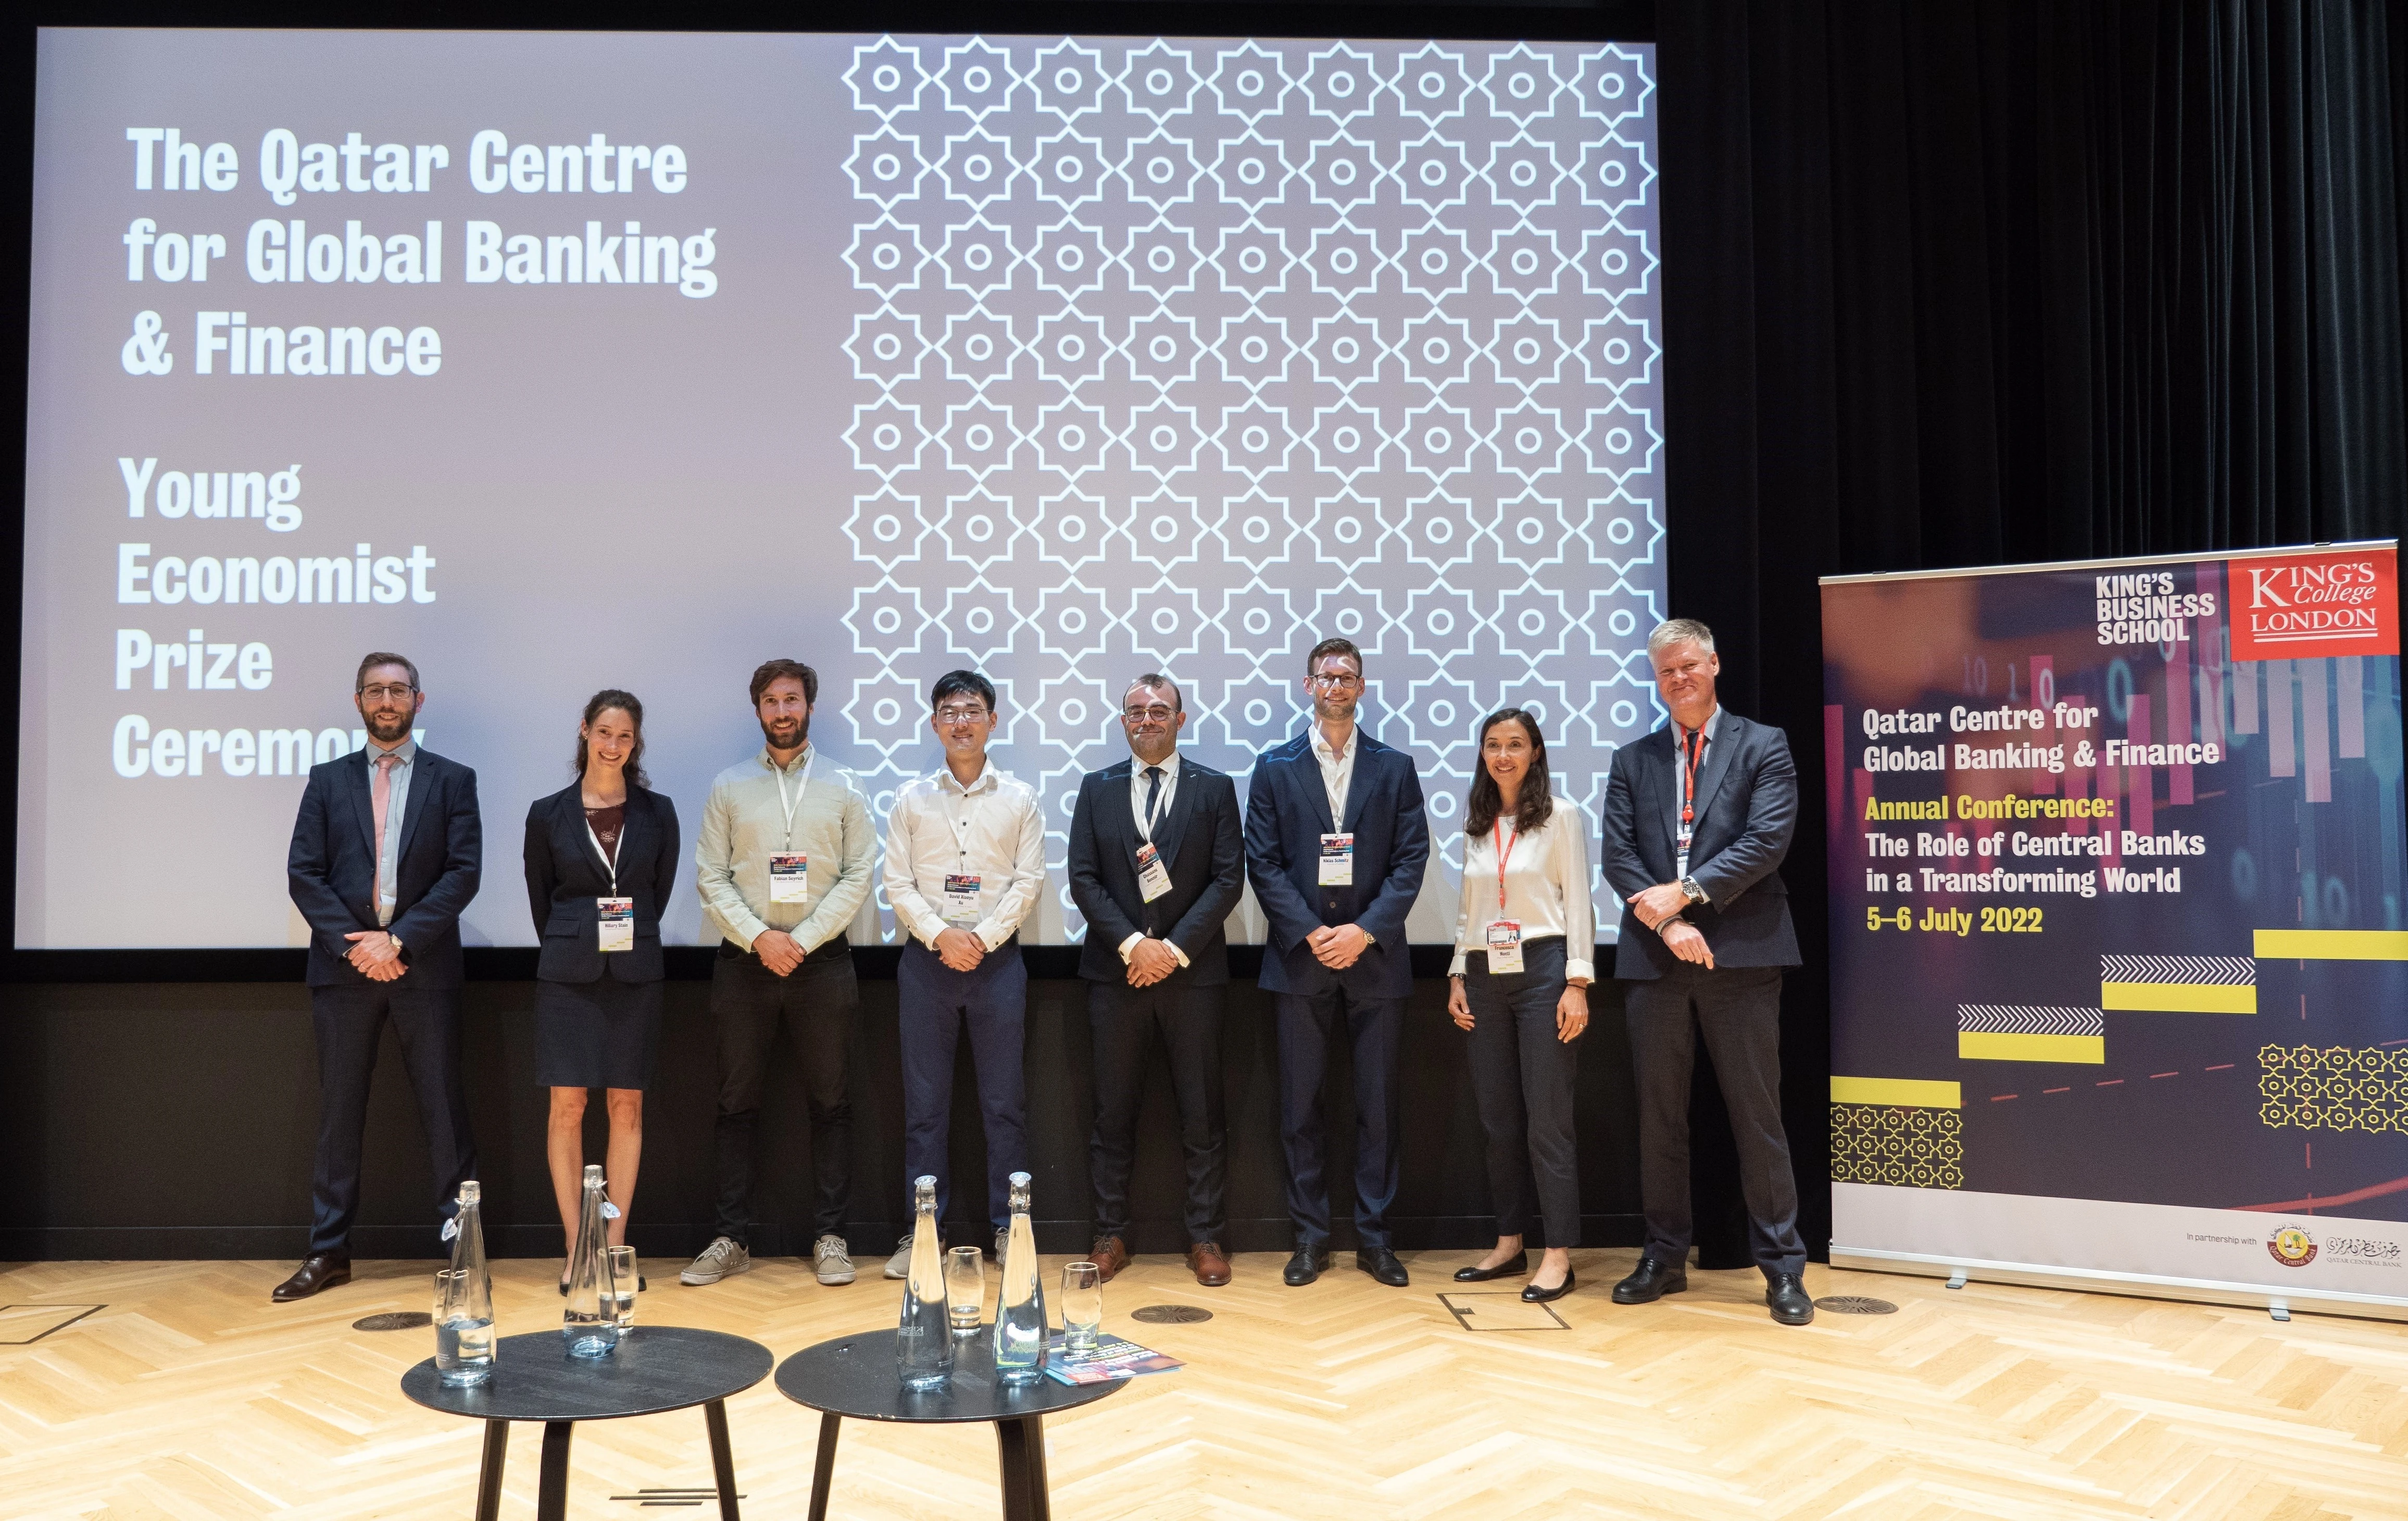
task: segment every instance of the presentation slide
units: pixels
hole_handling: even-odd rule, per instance
[[[760,748],[746,682],[764,658],[798,657],[821,675],[810,739],[883,816],[899,783],[941,766],[925,695],[944,670],[978,667],[1002,694],[996,761],[1046,799],[1052,884],[1026,938],[1076,941],[1063,864],[1078,776],[1126,753],[1114,715],[1128,680],[1159,668],[1183,686],[1189,754],[1234,773],[1304,725],[1303,655],[1319,636],[1346,635],[1368,652],[1367,728],[1419,762],[1435,846],[1412,939],[1452,938],[1462,806],[1484,712],[1515,703],[1542,716],[1560,792],[1596,811],[1612,749],[1659,724],[1642,639],[1663,612],[1660,297],[1652,48],[1635,45],[1070,37],[45,30],[39,39],[32,264],[16,940],[22,948],[247,947],[306,944],[283,864],[307,771],[362,744],[353,670],[366,651],[403,652],[423,672],[422,742],[479,773],[486,876],[462,927],[470,944],[533,944],[517,858],[527,804],[568,783],[584,698],[616,685],[645,701],[648,768],[692,838],[711,777]],[[664,926],[671,941],[703,934],[690,885]]]

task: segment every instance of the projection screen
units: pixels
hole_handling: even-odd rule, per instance
[[[609,684],[646,700],[649,768],[692,834],[710,776],[759,747],[745,682],[764,657],[802,658],[822,676],[811,737],[882,813],[900,781],[942,764],[926,725],[928,683],[956,665],[984,668],[1003,693],[996,760],[1045,796],[1054,881],[1030,939],[1078,939],[1060,868],[1077,776],[1125,753],[1111,715],[1130,676],[1162,668],[1184,684],[1190,753],[1235,773],[1303,724],[1302,654],[1318,635],[1345,633],[1368,651],[1367,725],[1419,760],[1437,847],[1412,938],[1446,940],[1477,718],[1510,702],[1542,714],[1560,791],[1595,811],[1612,750],[1659,722],[1641,644],[1662,610],[1658,280],[1651,48],[1628,45],[984,36],[681,36],[46,30],[38,43],[16,940],[28,949],[303,944],[283,876],[294,811],[308,767],[358,746],[352,667],[372,648],[407,653],[424,673],[423,743],[479,770],[486,836],[485,887],[463,923],[471,944],[533,943],[516,858],[527,803],[566,784],[583,698]],[[690,886],[669,914],[667,939],[701,933]]]

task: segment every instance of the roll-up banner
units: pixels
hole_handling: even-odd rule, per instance
[[[2229,554],[1830,579],[1823,582],[1831,974],[1833,1263],[2361,1313],[2408,1315],[2408,888],[2403,886],[2402,727],[2395,541]]]

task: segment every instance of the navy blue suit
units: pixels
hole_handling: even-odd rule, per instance
[[[460,1183],[475,1171],[476,1154],[460,1068],[460,993],[464,973],[458,917],[479,889],[482,830],[474,771],[420,747],[413,762],[396,854],[395,908],[389,930],[404,946],[405,973],[392,983],[373,981],[349,964],[350,932],[377,929],[376,846],[369,769],[365,750],[313,767],[298,812],[287,859],[290,897],[312,929],[308,969],[320,1068],[322,1110],[314,1176],[311,1254],[346,1255],[358,1200],[361,1151],[370,1083],[384,1022],[394,1024],[427,1135],[439,1216],[452,1213]]]
[[[1245,832],[1248,875],[1268,925],[1260,986],[1277,996],[1283,1145],[1289,1170],[1289,1207],[1300,1244],[1320,1250],[1330,1238],[1322,1094],[1331,1032],[1342,1022],[1352,1044],[1357,1124],[1355,1221],[1361,1247],[1390,1246],[1385,1216],[1398,1190],[1401,1151],[1398,1069],[1404,1004],[1412,982],[1405,923],[1421,887],[1429,850],[1422,790],[1412,758],[1356,729],[1352,743],[1358,747],[1342,817],[1333,822],[1311,729],[1258,756],[1251,781]],[[1334,972],[1315,959],[1305,938],[1319,927],[1358,924],[1374,940],[1351,968]],[[1323,886],[1318,881],[1322,834],[1351,832],[1354,838],[1353,884]]]

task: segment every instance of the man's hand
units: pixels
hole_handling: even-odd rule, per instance
[[[932,947],[945,965],[954,970],[964,972],[976,970],[987,952],[984,944],[973,932],[955,926],[950,926],[939,933]]]
[[[1168,977],[1180,967],[1177,955],[1167,940],[1148,936],[1131,948],[1126,978],[1130,985],[1138,987],[1149,986]]]
[[[1469,1005],[1466,980],[1463,975],[1452,975],[1450,979],[1450,987],[1447,1006],[1449,1014],[1457,1026],[1468,1031],[1474,1028],[1474,1018]]]
[[[1689,899],[1679,884],[1675,882],[1659,884],[1630,896],[1628,899],[1640,920],[1650,929],[1657,929],[1666,919],[1677,914],[1689,905]]]
[[[1694,926],[1683,921],[1677,921],[1667,926],[1662,933],[1663,941],[1680,959],[1702,966],[1708,969],[1713,969],[1713,956],[1702,933]]]
[[[345,937],[352,942],[347,957],[355,969],[372,981],[388,982],[398,980],[408,969],[401,959],[399,944],[386,930],[351,932]]]
[[[1308,935],[1307,941],[1318,962],[1333,970],[1344,970],[1359,959],[1369,943],[1369,936],[1359,926],[1323,926]]]
[[[752,949],[767,968],[780,977],[787,976],[803,963],[805,953],[788,933],[772,928],[762,931],[753,941]]]

